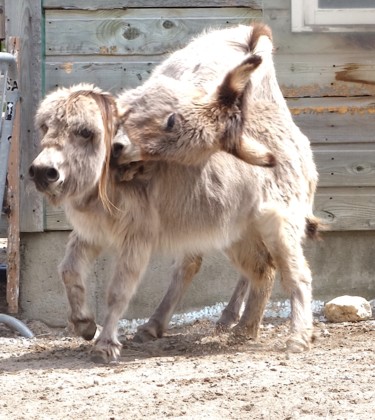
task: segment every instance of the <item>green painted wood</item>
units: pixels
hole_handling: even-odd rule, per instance
[[[222,27],[242,23],[248,23],[253,19],[261,17],[261,12],[245,8],[224,8],[220,9],[134,9],[103,11],[46,11],[46,55],[157,55],[172,51],[184,45],[193,36],[201,32],[208,27]]]

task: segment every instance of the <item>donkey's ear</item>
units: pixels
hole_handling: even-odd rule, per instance
[[[261,56],[256,55],[252,55],[246,59],[227,74],[224,79],[221,85],[218,87],[217,96],[219,103],[224,106],[229,107],[233,106],[238,98],[242,95],[249,80],[251,73],[261,64],[262,60]]]
[[[117,110],[118,118],[120,123],[124,123],[128,116],[131,111],[131,109],[129,105],[127,104],[123,105],[122,103],[121,105],[117,105]]]

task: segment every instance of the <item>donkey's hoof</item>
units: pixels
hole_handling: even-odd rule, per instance
[[[250,328],[247,326],[243,325],[239,323],[234,327],[233,327],[231,331],[232,335],[239,338],[256,340],[258,336],[258,329],[254,330],[254,328]]]
[[[152,341],[162,337],[164,332],[162,326],[157,322],[151,320],[146,323],[142,325],[137,328],[137,331],[133,338],[133,341],[138,343],[142,343]]]
[[[137,343],[144,343],[156,340],[158,338],[156,337],[148,331],[146,330],[142,330],[144,331],[137,331],[133,338],[133,341]]]
[[[302,333],[304,334],[294,334],[287,340],[286,345],[286,351],[292,353],[299,353],[310,350],[312,341],[312,334],[306,333]]]
[[[224,324],[226,323],[217,322],[215,326],[215,333],[217,334],[221,334],[228,333],[230,330],[230,325]]]
[[[238,315],[228,311],[224,310],[220,318],[216,323],[215,330],[216,333],[224,333],[229,331],[234,325],[238,323],[239,319]]]
[[[92,340],[94,338],[97,331],[97,327],[96,323],[92,320],[81,320],[83,321],[78,321],[74,322],[74,331],[77,335],[82,337],[83,338],[88,341]]]
[[[116,361],[120,355],[121,350],[122,346],[119,342],[116,343],[112,341],[102,342],[98,341],[93,349],[91,353],[91,360],[96,363],[102,363],[107,364]]]

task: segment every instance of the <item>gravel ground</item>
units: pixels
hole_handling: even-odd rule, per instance
[[[375,414],[375,320],[356,323],[332,324],[316,321],[317,340],[312,350],[301,354],[286,354],[284,346],[288,333],[288,319],[268,318],[264,322],[259,341],[239,341],[228,334],[215,335],[213,320],[197,320],[193,324],[172,327],[164,338],[152,342],[140,344],[132,342],[132,334],[122,334],[123,350],[119,362],[107,365],[97,365],[90,361],[89,353],[92,344],[70,335],[67,330],[51,329],[39,322],[26,322],[36,335],[35,339],[23,339],[0,324],[0,419],[162,419],[166,418],[189,419],[370,419]]]

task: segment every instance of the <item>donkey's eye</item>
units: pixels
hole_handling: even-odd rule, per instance
[[[94,133],[90,130],[86,128],[82,128],[84,129],[77,130],[75,133],[76,135],[88,140],[89,139],[93,137]]]
[[[174,127],[176,119],[176,114],[174,113],[172,114],[168,117],[166,128],[168,130],[172,130],[173,126]]]

